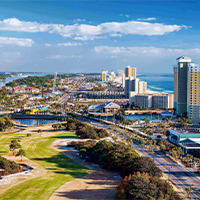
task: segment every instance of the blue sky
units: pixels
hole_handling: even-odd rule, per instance
[[[176,57],[183,55],[190,56],[195,63],[200,63],[200,24],[199,26],[200,17],[199,13],[200,5],[199,1],[109,1],[47,1],[15,1],[0,1],[0,71],[27,71],[64,72],[68,73],[81,72],[100,72],[104,69],[117,71],[119,69],[124,69],[127,65],[137,67],[138,73],[173,73],[173,64],[176,64]]]

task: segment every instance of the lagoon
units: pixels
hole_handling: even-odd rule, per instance
[[[55,120],[43,119],[15,119],[15,121],[17,121],[21,123],[22,124],[33,126],[38,126],[51,123],[55,123],[59,122],[59,120]]]

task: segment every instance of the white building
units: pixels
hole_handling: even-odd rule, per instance
[[[166,109],[173,108],[173,94],[136,94],[135,92],[131,92],[130,95],[129,100],[129,104],[137,107],[150,108],[155,108]],[[147,102],[148,100],[148,104]]]

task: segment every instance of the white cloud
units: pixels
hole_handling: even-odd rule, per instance
[[[57,59],[70,58],[82,58],[82,55],[73,55],[67,56],[69,55],[52,55],[49,57],[45,57],[48,59]]]
[[[75,19],[72,21],[76,22],[87,21],[84,19]]]
[[[104,36],[80,36],[82,37],[78,36],[80,37],[75,37],[72,39],[85,41],[87,40],[91,40],[100,39],[104,39],[108,37]]]
[[[61,59],[66,57],[66,55],[52,55],[49,57],[46,58],[48,59]]]
[[[143,21],[153,21],[158,20],[154,17],[150,17],[148,18],[139,18],[136,20]]]
[[[112,37],[122,37],[122,34],[112,33],[108,34]]]
[[[103,53],[108,54],[108,53],[113,54],[120,54],[128,56],[136,55],[145,56],[143,55],[150,56],[157,56],[170,55],[174,56],[175,55],[191,55],[196,54],[200,55],[200,50],[199,48],[191,49],[171,49],[167,48],[149,47],[117,47],[101,46],[97,46],[95,47],[94,48],[95,52],[99,53]]]
[[[150,36],[155,35],[162,35],[176,31],[178,31],[184,28],[189,28],[184,25],[165,25],[161,23],[154,23],[138,21],[116,22],[110,22],[102,23],[98,25],[78,24],[69,25],[57,24],[41,24],[37,22],[21,21],[15,18],[10,18],[0,21],[0,30],[14,31],[23,32],[46,32],[50,33],[59,34],[64,37],[74,37],[74,39],[85,40],[91,40],[104,38],[108,35],[112,36],[114,34],[129,35],[127,34],[133,35],[137,34],[138,35],[146,35]],[[153,20],[155,18],[148,18],[149,20]]]
[[[112,56],[109,58],[117,58],[117,56]]]
[[[45,43],[45,46],[49,46],[48,47],[52,45],[48,43]]]
[[[82,43],[72,43],[68,42],[70,43],[58,43],[57,46],[82,46]]]
[[[82,55],[70,55],[72,56],[67,56],[67,58],[82,58]]]
[[[121,14],[118,16],[124,16],[128,18],[129,17],[131,17],[127,14]]]
[[[3,45],[13,45],[25,47],[31,47],[34,42],[32,39],[22,38],[5,37],[0,37],[0,44]]]

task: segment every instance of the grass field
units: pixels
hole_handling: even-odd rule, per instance
[[[10,140],[20,138],[22,139],[21,143],[23,148],[26,152],[26,157],[33,161],[38,163],[41,166],[45,168],[45,173],[41,173],[41,176],[31,179],[11,188],[11,189],[0,195],[1,200],[7,199],[32,200],[37,200],[41,199],[42,200],[49,199],[53,192],[62,185],[66,182],[71,180],[75,178],[81,177],[87,174],[87,169],[84,167],[76,163],[61,153],[49,147],[50,144],[55,140],[61,138],[69,138],[76,137],[74,133],[65,133],[59,134],[51,137],[47,137],[31,138],[27,140],[27,137],[21,134],[11,134],[6,136],[0,136],[0,145],[1,153],[4,154],[8,151],[8,146],[5,147],[5,144],[9,144]]]

